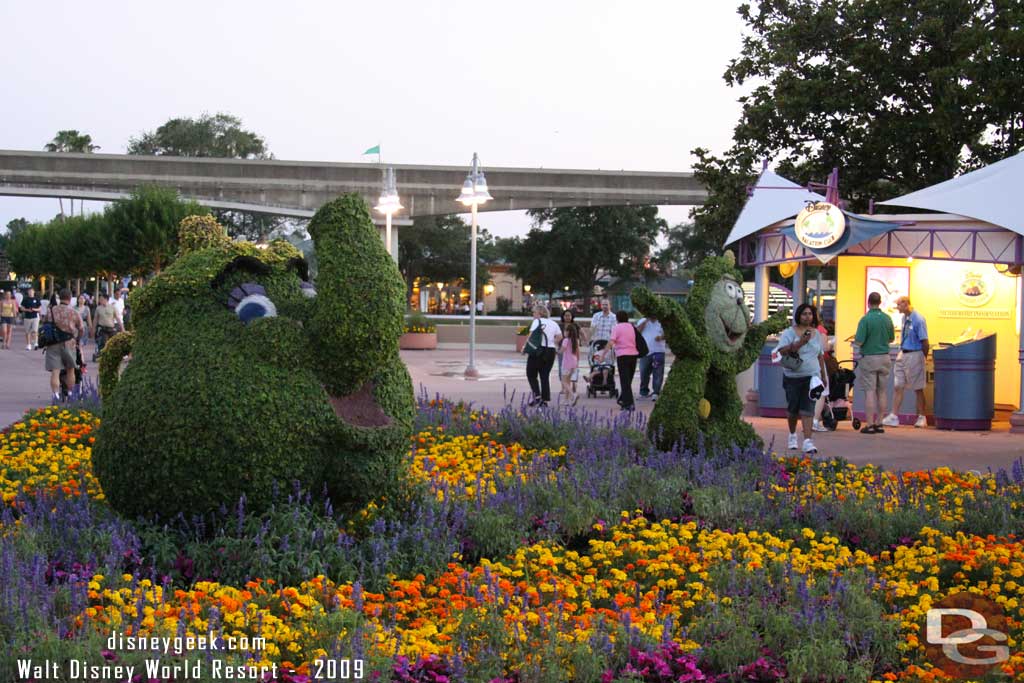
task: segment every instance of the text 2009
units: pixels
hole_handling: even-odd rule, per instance
[[[326,681],[359,680],[364,679],[364,659],[318,659],[313,662],[311,679],[316,680]]]

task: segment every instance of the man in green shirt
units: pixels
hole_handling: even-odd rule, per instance
[[[866,434],[874,434],[885,433],[881,421],[889,409],[887,405],[887,379],[890,373],[889,344],[895,340],[894,329],[891,318],[880,309],[881,297],[879,293],[873,291],[868,298],[869,310],[859,321],[854,342],[860,346],[861,358],[857,366],[857,373],[861,378],[861,386],[865,394],[865,425],[860,432]]]

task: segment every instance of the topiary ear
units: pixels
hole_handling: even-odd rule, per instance
[[[211,247],[228,245],[229,241],[225,229],[211,215],[200,215],[185,217],[179,225],[178,237],[179,241],[179,256],[195,251]]]

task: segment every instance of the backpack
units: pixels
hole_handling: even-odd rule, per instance
[[[635,337],[636,339],[635,343],[638,351],[638,357],[646,357],[649,353],[649,347],[642,333],[634,326]]]
[[[73,338],[73,335],[58,328],[53,317],[53,312],[51,309],[49,320],[44,320],[41,324],[38,331],[38,345],[41,347],[46,347],[65,342]]]
[[[537,328],[531,332],[527,341],[524,346],[523,353],[532,356],[537,356],[541,354],[543,350],[545,341],[544,328],[544,322],[539,320]]]

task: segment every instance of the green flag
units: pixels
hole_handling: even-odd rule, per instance
[[[376,154],[380,154],[380,144],[372,147],[366,150],[362,155]]]

